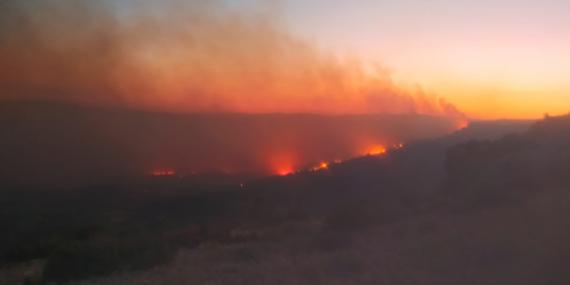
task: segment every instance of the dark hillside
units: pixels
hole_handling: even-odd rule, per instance
[[[170,262],[179,248],[193,248],[203,243],[212,242],[230,244],[242,242],[243,238],[230,234],[238,229],[276,227],[298,222],[324,219],[327,231],[367,228],[374,225],[391,222],[402,217],[404,212],[434,197],[445,178],[445,149],[451,145],[475,139],[494,139],[506,133],[523,132],[529,126],[528,122],[477,122],[462,130],[437,139],[416,141],[378,156],[367,156],[329,165],[326,169],[300,172],[294,175],[264,177],[214,172],[180,176],[175,175],[157,176],[150,175],[119,178],[92,186],[55,191],[36,190],[17,187],[3,189],[0,198],[0,264],[8,268],[14,264],[47,257],[47,280],[81,279],[123,270],[139,270]],[[103,267],[91,267],[93,261]],[[323,246],[337,246],[333,237],[332,244]]]
[[[432,138],[456,131],[461,122],[456,118],[415,115],[344,115],[334,116],[307,114],[172,114],[128,109],[108,109],[60,103],[23,101],[0,103],[0,184],[48,189],[81,187],[104,182],[126,176],[137,176],[159,172],[190,173],[194,172],[217,171],[229,173],[242,172],[260,175],[271,175],[285,173],[339,159],[348,159],[366,154],[374,147],[405,143],[415,139]]]
[[[528,131],[521,134],[510,134],[497,141],[475,140],[449,148],[447,153],[446,168],[449,178],[449,190],[461,195],[472,195],[477,196],[477,207],[487,204],[502,203],[514,199],[525,191],[536,191],[546,188],[570,188],[570,177],[568,173],[570,166],[570,115],[556,117],[548,117],[533,124]]]

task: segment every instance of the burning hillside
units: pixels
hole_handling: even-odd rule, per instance
[[[273,17],[266,15],[245,15],[214,1],[184,2],[164,6],[159,12],[139,2],[124,2],[124,9],[149,12],[119,14],[108,2],[43,0],[25,4],[20,1],[8,0],[0,3],[0,75],[0,102],[4,102],[0,115],[1,151],[0,182],[41,185],[45,182],[99,181],[117,176],[149,174],[189,173],[214,170],[228,173],[245,172],[263,175],[285,174],[367,154],[381,154],[390,146],[418,138],[432,137],[448,133],[464,126],[465,116],[451,104],[413,84],[396,84],[388,71],[379,65],[339,56],[291,34]],[[30,103],[5,103],[22,100]]]
[[[0,156],[3,162],[0,168],[0,181],[4,183],[21,183],[41,185],[45,182],[60,183],[75,183],[96,182],[113,177],[127,175],[188,173],[214,170],[228,173],[247,172],[262,175],[284,174],[315,167],[323,167],[332,162],[369,154],[379,154],[386,150],[383,146],[396,146],[414,139],[433,137],[452,132],[459,128],[461,122],[447,117],[434,117],[418,115],[350,115],[336,116],[301,114],[201,114],[179,115],[122,109],[105,109],[63,104],[32,102],[14,102],[0,105]]]

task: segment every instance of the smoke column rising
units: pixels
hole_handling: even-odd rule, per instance
[[[268,15],[232,11],[217,1],[170,2],[159,9],[129,2],[124,3],[130,12],[120,15],[112,7],[101,2],[44,0],[38,1],[21,1],[7,0],[0,3],[0,100],[21,99],[44,99],[104,106],[124,106],[133,108],[174,112],[293,113],[343,114],[356,113],[414,113],[434,115],[463,116],[454,106],[432,95],[426,95],[419,87],[410,92],[393,84],[389,72],[377,67],[374,74],[366,73],[358,60],[342,59],[290,34]]]
[[[423,93],[420,87],[404,88],[393,83],[388,72],[378,66],[374,73],[366,71],[358,60],[342,59],[288,33],[270,15],[233,11],[214,1],[161,4],[160,9],[125,1],[122,11],[101,2],[50,0],[26,1],[0,1],[0,155],[0,184],[30,184],[39,186],[96,183],[106,177],[147,174],[159,171],[235,171],[262,174],[281,174],[335,160],[363,155],[376,148],[450,133],[466,124],[463,114],[445,100]]]

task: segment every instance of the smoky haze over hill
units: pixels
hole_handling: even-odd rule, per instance
[[[278,21],[276,15],[234,11],[221,1],[168,1],[158,9],[145,1],[115,1],[132,13],[120,14],[109,1],[61,0],[20,1],[7,0],[0,3],[0,60],[0,101],[25,99],[62,101],[101,106],[124,106],[140,109],[171,112],[304,113],[334,114],[415,113],[430,115],[445,115],[463,119],[463,113],[452,104],[417,85],[403,86],[394,82],[389,71],[375,63],[370,73],[357,58],[344,59],[290,33]]]
[[[314,158],[329,147],[351,146],[360,133],[375,134],[387,141],[421,136],[430,137],[450,126],[445,118],[420,116],[330,116],[299,114],[246,115],[242,114],[224,114],[178,115],[119,109],[107,109],[41,102],[13,102],[1,108],[2,144],[3,177],[13,178],[11,182],[45,183],[45,187],[61,191],[35,191],[34,187],[0,187],[0,272],[19,272],[20,268],[37,264],[35,280],[62,282],[89,279],[87,284],[116,284],[114,278],[126,278],[122,284],[138,284],[136,273],[155,284],[166,275],[153,273],[156,268],[177,273],[201,266],[191,275],[206,283],[220,279],[225,284],[244,284],[243,280],[258,280],[255,265],[269,263],[266,255],[297,264],[296,260],[312,260],[311,272],[322,270],[324,280],[352,278],[360,281],[369,274],[383,278],[375,266],[389,253],[391,261],[403,257],[403,263],[396,268],[403,276],[418,264],[429,270],[435,261],[443,264],[448,271],[427,271],[436,285],[453,277],[451,284],[490,284],[484,281],[470,283],[461,281],[494,279],[497,266],[531,260],[532,264],[516,263],[516,267],[525,266],[534,279],[552,275],[538,266],[544,262],[558,263],[551,250],[538,247],[532,243],[552,244],[551,249],[567,242],[566,219],[556,212],[567,208],[568,194],[536,191],[547,185],[566,187],[568,119],[552,118],[536,123],[529,121],[478,121],[448,135],[407,142],[400,148],[388,149],[383,155],[367,155],[328,165],[326,169],[299,172],[294,175],[262,177],[240,174],[203,173],[195,175],[142,176],[137,172],[154,163],[153,158],[164,158],[164,162],[192,163],[191,154],[213,165],[208,147],[229,149],[230,140],[239,140],[249,156],[261,149],[256,143],[272,143],[270,149],[297,141],[309,144],[297,149],[298,153]],[[311,281],[297,283],[306,275],[288,270],[296,265],[272,265],[274,275],[285,274],[294,281],[286,284],[315,284]],[[239,263],[250,273],[236,277],[228,272],[210,274],[208,270],[226,267],[228,262]],[[536,199],[528,195],[540,195],[547,199],[545,206],[555,212],[543,213],[540,206],[522,204]],[[202,255],[206,251],[205,261],[187,262],[178,257]],[[336,274],[336,268],[349,268],[355,264],[348,277]],[[107,181],[105,176],[121,176],[128,172],[138,175]],[[266,164],[251,159],[245,166]],[[187,152],[175,150],[187,145],[193,147]],[[264,247],[270,244],[276,245],[276,253]],[[85,186],[64,189],[63,184]],[[180,277],[181,285],[190,279],[185,275]],[[227,150],[219,153],[235,160]],[[520,236],[522,231],[530,231],[528,237]],[[247,136],[243,136],[243,125],[247,125]],[[297,136],[290,137],[293,128]],[[536,225],[546,225],[546,231]],[[344,144],[332,145],[335,140]]]
[[[435,137],[453,132],[460,127],[456,119],[418,115],[349,115],[335,116],[300,114],[172,114],[122,109],[111,109],[87,107],[68,104],[30,101],[4,103],[0,105],[0,156],[3,162],[0,168],[0,183],[19,185],[23,184],[47,187],[95,183],[117,176],[150,174],[157,171],[174,171],[178,173],[198,171],[247,172],[258,174],[279,174],[317,165],[324,162],[361,156],[380,146],[386,147],[416,139]]]
[[[282,174],[336,160],[344,160],[415,139],[434,137],[449,133],[465,125],[465,115],[452,104],[416,84],[400,85],[393,81],[391,73],[375,62],[372,69],[356,58],[342,58],[290,33],[273,14],[233,10],[221,1],[170,1],[157,11],[153,5],[139,1],[123,1],[118,4],[130,13],[117,12],[115,5],[105,1],[73,1],[45,0],[26,2],[7,0],[0,3],[0,73],[7,76],[0,77],[0,159],[0,184],[37,185],[44,187],[98,183],[119,176],[149,174],[155,172],[189,172],[200,171],[249,172],[257,175]]]

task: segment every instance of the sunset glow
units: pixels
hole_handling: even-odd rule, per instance
[[[317,38],[322,45],[330,46],[342,51],[351,51],[366,60],[379,63],[392,71],[393,79],[397,82],[419,83],[421,87],[449,100],[471,118],[488,119],[506,118],[529,119],[541,118],[544,113],[561,115],[570,112],[570,83],[567,70],[570,66],[570,55],[567,48],[570,44],[570,2],[557,0],[539,0],[521,1],[512,0],[478,1],[414,1],[410,0],[394,1],[352,1],[338,0],[330,1],[319,0],[303,3],[296,1],[285,1],[286,17],[295,33]]]
[[[396,114],[423,114],[463,118],[463,114],[452,103],[418,88],[409,88],[409,84],[397,84],[388,71],[379,67],[369,71],[364,62],[339,56],[290,33],[277,22],[260,15],[244,18],[236,11],[221,8],[207,13],[200,5],[189,3],[174,7],[164,4],[166,17],[157,15],[151,19],[121,16],[99,2],[82,2],[81,6],[46,0],[50,8],[21,5],[11,1],[7,4],[14,12],[3,18],[14,18],[10,25],[2,25],[3,44],[0,48],[0,72],[10,75],[0,78],[0,100],[26,99],[55,100],[102,106],[125,106],[134,108],[172,112],[273,113],[361,114],[391,113]],[[18,17],[29,18],[32,24],[23,26],[13,24]],[[69,26],[69,22],[82,24]]]
[[[176,5],[122,0],[115,3],[83,1],[76,5],[62,1],[44,0],[43,5],[23,5],[11,0],[3,3],[1,18],[0,72],[7,75],[0,78],[0,100],[27,99],[58,100],[107,106],[127,106],[136,108],[176,112],[303,113],[339,114],[360,113],[414,113],[482,118],[539,118],[547,112],[553,115],[567,113],[570,109],[570,85],[566,71],[570,65],[567,48],[570,43],[570,17],[563,11],[570,11],[568,1],[468,1],[470,5],[458,5],[448,0],[429,3],[411,1],[354,3],[342,0],[301,3],[292,0],[284,1],[277,17],[249,11],[271,7],[264,1],[222,1],[217,5],[181,2]],[[148,10],[155,13],[122,13],[135,7],[140,11]],[[17,25],[17,19],[27,19],[28,25]]]
[[[0,284],[225,284],[229,285],[318,284],[506,284],[570,284],[570,210],[570,0],[165,0],[0,0]]]

